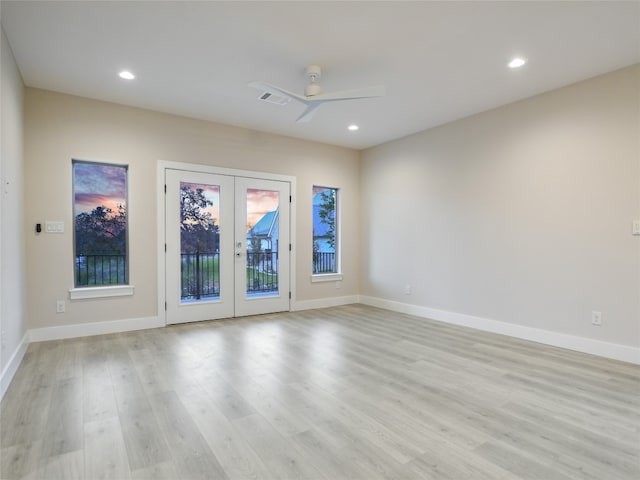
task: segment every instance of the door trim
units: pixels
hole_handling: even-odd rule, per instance
[[[289,306],[295,305],[296,293],[296,218],[296,177],[285,175],[213,166],[209,165],[158,160],[156,168],[157,214],[157,306],[158,318],[167,326],[167,317],[165,308],[166,296],[165,233],[166,229],[165,220],[166,216],[165,193],[164,189],[165,170],[170,169],[233,176],[289,182],[292,199],[290,206],[290,242],[292,246],[290,253],[290,270],[289,274],[291,297]]]

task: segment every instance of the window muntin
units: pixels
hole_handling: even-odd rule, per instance
[[[74,249],[74,287],[98,287],[129,284],[128,250],[127,199],[127,166],[86,161],[72,160],[73,178]]]
[[[339,273],[338,228],[338,188],[315,186],[313,188],[312,210],[313,222],[313,252],[312,271],[314,275],[331,274]]]

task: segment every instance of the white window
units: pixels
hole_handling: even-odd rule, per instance
[[[73,160],[74,250],[74,275],[76,288],[103,287],[129,284],[127,245],[127,166]]]
[[[312,209],[313,221],[313,258],[312,271],[314,275],[335,274],[340,273],[338,226],[338,189],[329,187],[313,186],[313,193]]]

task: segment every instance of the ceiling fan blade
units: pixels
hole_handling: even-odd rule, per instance
[[[308,100],[303,96],[299,95],[295,93],[279,87],[275,86],[262,82],[255,81],[249,83],[248,86],[259,90],[277,94],[282,95],[301,102],[308,105]]]
[[[296,122],[301,123],[310,121],[314,115],[316,109],[320,106],[322,102],[313,102],[315,103],[310,103],[305,110],[296,120]]]
[[[364,98],[381,97],[386,95],[386,89],[382,84],[377,86],[367,87],[358,89],[342,91],[324,94],[306,98],[307,101],[312,102],[324,102],[333,101],[348,100]]]

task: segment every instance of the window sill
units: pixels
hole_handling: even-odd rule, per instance
[[[72,300],[112,297],[125,296],[131,296],[134,292],[134,285],[118,285],[116,286],[90,287],[82,288],[74,288],[69,291],[71,301]]]
[[[316,274],[311,276],[311,281],[312,283],[321,282],[340,281],[343,279],[343,275],[339,273],[331,273],[327,274]]]

